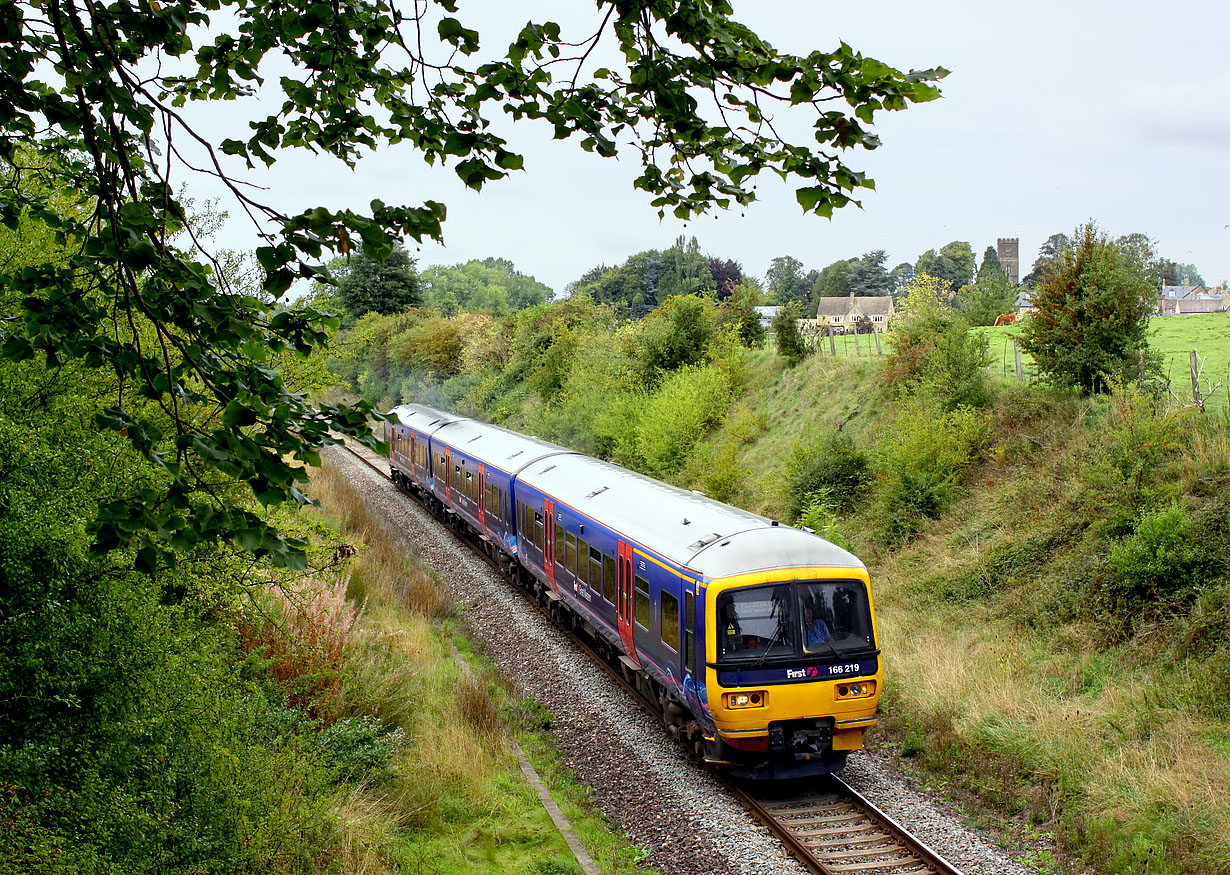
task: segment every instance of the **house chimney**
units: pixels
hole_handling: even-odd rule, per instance
[[[850,293],[850,306],[853,307],[855,303],[855,299],[856,295],[855,291],[852,290]]]

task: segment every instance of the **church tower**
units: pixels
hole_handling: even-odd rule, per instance
[[[996,245],[997,257],[1011,284],[1019,285],[1019,238],[998,238]]]

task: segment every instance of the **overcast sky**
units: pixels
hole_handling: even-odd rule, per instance
[[[887,251],[889,268],[955,239],[969,242],[978,256],[999,237],[1019,237],[1023,276],[1046,238],[1094,218],[1109,234],[1148,233],[1166,258],[1195,264],[1210,285],[1230,277],[1230,103],[1230,3],[1173,0],[1162,4],[1137,0],[1041,0],[1027,4],[821,0],[736,0],[736,16],[782,50],[798,53],[835,47],[838,40],[902,70],[943,66],[953,72],[941,84],[942,100],[876,116],[882,148],[870,153],[847,153],[848,163],[874,177],[878,190],[863,193],[863,208],[846,207],[829,220],[802,215],[787,184],[765,175],[748,214],[726,213],[688,223],[658,218],[646,195],[630,187],[640,168],[634,156],[616,162],[589,156],[573,142],[553,143],[545,126],[521,125],[509,138],[526,156],[525,171],[474,194],[457,182],[451,170],[427,167],[409,148],[390,148],[365,160],[353,171],[323,157],[292,154],[259,178],[268,201],[288,211],[315,205],[364,209],[372,198],[414,206],[429,198],[447,203],[446,246],[425,243],[415,254],[421,267],[502,256],[559,292],[595,264],[618,265],[636,251],[667,248],[679,234],[696,235],[705,254],[738,260],[746,273],[762,277],[774,256],[792,255],[810,269],[879,248]],[[485,48],[507,44],[509,32],[531,18],[594,23],[590,3],[461,0],[460,19],[483,34]],[[249,224],[234,216],[217,242],[243,251],[257,245]],[[189,185],[194,194],[212,194],[205,186]],[[217,130],[226,127],[225,117],[214,114]]]

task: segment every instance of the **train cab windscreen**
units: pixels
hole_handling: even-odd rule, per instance
[[[847,654],[874,649],[870,609],[865,585],[859,581],[836,580],[780,583],[727,590],[719,595],[717,603],[718,659],[724,661],[762,661],[769,658],[834,655],[840,658]]]

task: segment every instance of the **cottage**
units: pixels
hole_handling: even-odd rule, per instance
[[[885,330],[894,314],[893,300],[891,296],[857,296],[852,292],[848,297],[821,297],[817,299],[817,317],[813,320],[802,320],[808,328],[818,331],[831,326],[835,333],[855,332],[860,321],[869,322],[878,333]]]

